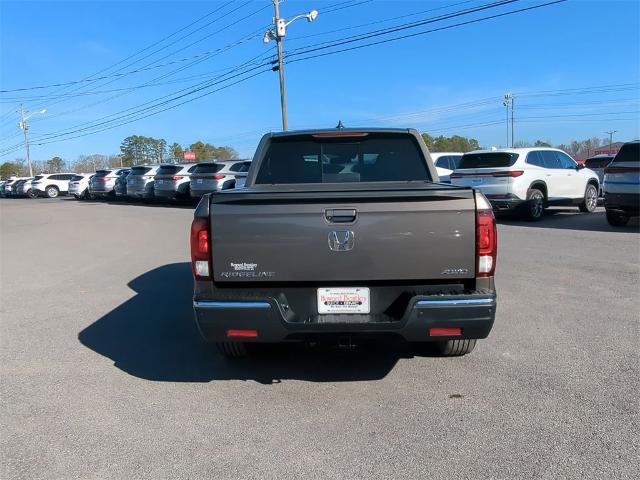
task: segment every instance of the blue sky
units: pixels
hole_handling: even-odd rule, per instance
[[[329,56],[291,63],[286,68],[290,129],[335,126],[340,119],[347,126],[408,126],[434,134],[458,134],[477,138],[483,146],[506,144],[505,110],[500,99],[507,91],[516,94],[516,139],[564,143],[617,130],[614,139],[627,140],[640,137],[640,1],[572,0],[561,4]],[[115,119],[151,106],[161,97],[170,99],[257,56],[274,54],[275,44],[263,45],[261,34],[272,18],[271,0],[199,1],[171,1],[70,1],[3,1],[0,5],[0,90],[6,90],[83,80],[102,70],[109,78],[60,87],[0,93],[0,153],[0,162],[23,157],[15,110],[21,102],[31,111],[47,107],[48,113],[31,118],[32,159],[41,160],[57,155],[73,162],[79,154],[117,154],[121,140],[130,134],[147,135],[186,145],[198,140],[235,147],[243,156],[251,156],[262,132],[280,129],[278,74],[270,71],[172,109],[97,133],[92,131],[112,126]],[[286,0],[280,8],[284,18],[316,8],[320,12],[316,22],[299,21],[289,27],[284,50],[294,54],[294,49],[485,5],[491,1]],[[377,40],[418,32],[544,3],[549,0],[523,1],[370,39]],[[138,118],[226,85],[222,83],[150,110],[141,110]],[[617,86],[588,91],[583,87]],[[146,47],[179,32],[153,47]],[[357,41],[340,48],[360,45]],[[122,60],[146,48],[141,54]],[[187,26],[207,14],[200,22]]]

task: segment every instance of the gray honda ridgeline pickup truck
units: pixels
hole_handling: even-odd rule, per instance
[[[463,355],[472,351],[477,339],[488,337],[497,311],[494,281],[497,243],[496,227],[491,206],[479,191],[440,183],[428,150],[417,130],[401,129],[335,129],[265,134],[260,142],[243,188],[205,195],[196,208],[191,229],[191,251],[195,288],[193,302],[198,328],[206,340],[217,344],[222,353],[229,357],[244,356],[248,343],[338,339],[356,340],[364,336],[399,336],[410,342],[433,342],[443,355]]]

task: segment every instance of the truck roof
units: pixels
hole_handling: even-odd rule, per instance
[[[338,135],[342,133],[346,134],[351,133],[410,133],[414,134],[418,133],[415,129],[407,128],[375,128],[366,127],[362,128],[341,128],[339,129],[333,128],[300,130],[272,132],[266,134],[271,137],[282,137],[303,135],[322,134],[336,134]]]

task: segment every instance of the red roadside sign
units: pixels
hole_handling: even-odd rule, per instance
[[[183,154],[183,159],[186,160],[196,160],[196,153],[191,151],[184,151]]]

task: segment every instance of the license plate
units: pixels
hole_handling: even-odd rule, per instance
[[[159,180],[157,181],[159,185],[162,185],[163,184],[163,180]]]
[[[352,287],[350,288],[319,288],[317,292],[318,314],[343,314],[347,313],[360,314],[370,314],[370,292],[369,288],[363,287]]]
[[[203,182],[203,179],[197,179],[197,183],[200,184],[204,183]]]

